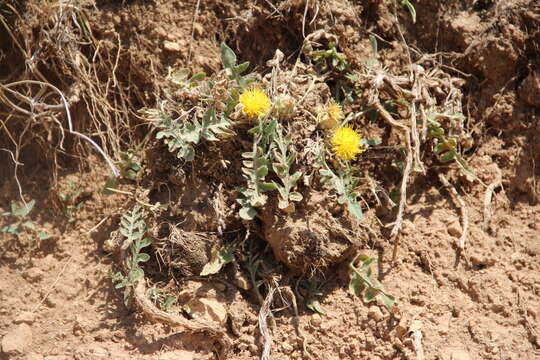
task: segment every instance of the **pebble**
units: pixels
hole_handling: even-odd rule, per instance
[[[384,319],[384,316],[382,312],[378,306],[371,306],[368,311],[368,317],[378,322]]]
[[[180,52],[181,50],[181,45],[176,42],[168,41],[164,41],[163,44],[163,48],[168,51],[175,52]]]
[[[44,271],[37,267],[33,267],[24,272],[23,277],[27,280],[33,282],[37,282],[42,280],[44,275]]]
[[[30,326],[26,324],[22,323],[10,329],[2,339],[1,344],[2,351],[7,354],[16,354],[23,353],[28,347],[32,342],[32,332]]]
[[[317,327],[321,326],[322,322],[322,318],[321,315],[317,314],[313,314],[311,317],[310,322],[311,325],[315,327]]]
[[[191,301],[185,306],[186,311],[191,315],[196,318],[201,318],[205,320],[217,323],[221,325],[225,325],[227,318],[227,311],[224,305],[214,299],[202,298],[196,298]]]
[[[26,312],[22,312],[15,318],[14,323],[17,324],[25,323],[31,325],[35,320],[35,314],[31,312],[25,311]]]
[[[454,220],[447,225],[447,232],[452,236],[457,238],[461,237],[462,233],[462,229],[460,224],[458,220]]]

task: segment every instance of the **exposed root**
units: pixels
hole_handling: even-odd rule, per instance
[[[413,161],[413,153],[411,141],[410,131],[408,127],[393,119],[386,109],[381,105],[379,101],[375,101],[373,105],[379,113],[391,126],[399,128],[403,131],[406,140],[407,150],[406,165],[403,174],[402,182],[400,190],[400,199],[397,216],[392,228],[390,236],[394,243],[392,262],[396,262],[397,251],[399,244],[399,233],[402,227],[404,211],[406,203],[407,191],[407,185]]]
[[[491,203],[494,190],[498,187],[502,185],[502,176],[501,172],[497,167],[497,176],[493,183],[489,184],[485,192],[483,207],[483,230],[485,231],[489,230],[490,222],[492,215]]]
[[[219,359],[226,359],[231,346],[231,342],[227,335],[226,331],[212,324],[199,320],[189,320],[175,314],[169,313],[159,309],[146,295],[147,291],[144,278],[139,280],[134,290],[134,299],[137,306],[150,320],[167,324],[172,327],[180,327],[193,332],[203,332],[207,334],[222,346],[218,353]],[[128,272],[127,263],[127,251],[131,245],[132,241],[126,239],[120,248],[120,253],[121,263],[126,276]]]
[[[439,172],[439,178],[443,185],[448,188],[453,196],[459,204],[461,212],[462,218],[462,234],[460,238],[458,243],[459,249],[464,250],[465,243],[468,235],[469,220],[467,207],[464,201],[458,193],[454,186],[450,184],[446,178]]]
[[[268,294],[265,299],[259,312],[259,328],[264,340],[263,351],[261,356],[261,360],[269,360],[272,342],[268,327],[267,320],[271,315],[270,307],[273,301],[273,298],[277,288],[276,286],[269,286]]]

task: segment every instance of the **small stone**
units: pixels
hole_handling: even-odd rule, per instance
[[[384,319],[384,316],[382,312],[378,306],[371,306],[368,311],[368,317],[378,322]]]
[[[450,356],[450,360],[471,360],[471,358],[468,352],[462,349],[455,349],[451,351]]]
[[[224,305],[220,303],[214,299],[200,298],[196,298],[191,301],[185,306],[186,310],[189,314],[195,318],[200,318],[209,321],[217,323],[221,325],[225,325],[227,318],[227,311]]]
[[[458,220],[454,220],[447,225],[447,230],[450,235],[455,237],[458,238],[462,236],[462,229],[460,224]]]
[[[181,49],[180,45],[176,42],[168,41],[164,41],[163,44],[163,48],[168,51],[175,52],[180,52],[181,50]]]
[[[193,22],[193,29],[194,35],[198,37],[204,34],[204,27],[199,23],[195,22],[194,24]]]
[[[282,343],[282,350],[284,354],[290,354],[294,351],[294,347],[291,345],[285,342],[286,343]]]
[[[310,323],[311,325],[315,327],[317,327],[321,326],[322,322],[322,317],[318,314],[314,314],[311,316]]]
[[[21,313],[15,318],[14,323],[17,324],[25,323],[31,325],[35,320],[35,314],[31,312],[26,311]]]
[[[23,323],[18,325],[10,330],[2,339],[1,343],[1,347],[3,352],[9,355],[14,355],[18,354],[23,353],[28,346],[32,343],[32,333],[31,329],[29,325]]]
[[[24,272],[23,277],[27,280],[33,282],[37,282],[42,280],[44,275],[44,273],[40,268],[36,267],[33,267]]]

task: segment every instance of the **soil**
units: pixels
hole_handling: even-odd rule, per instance
[[[143,169],[134,181],[122,180],[115,194],[103,193],[111,172],[99,154],[83,140],[66,133],[65,142],[50,113],[26,128],[21,116],[0,96],[0,213],[9,212],[11,201],[37,200],[29,218],[52,237],[42,240],[30,229],[17,236],[0,232],[0,359],[237,359],[261,359],[265,342],[258,318],[270,288],[278,288],[271,303],[275,325],[270,326],[271,359],[437,359],[441,360],[540,359],[540,95],[540,4],[534,0],[414,1],[416,23],[406,8],[385,0],[189,1],[178,0],[132,1],[70,1],[72,16],[61,15],[62,5],[37,0],[0,3],[0,84],[26,79],[46,80],[66,94],[77,131],[90,135],[109,155],[136,149],[142,158]],[[430,157],[425,163],[428,171],[411,176],[396,263],[391,262],[393,246],[390,230],[397,211],[376,195],[397,190],[402,176],[390,160],[399,156],[404,135],[381,121],[362,117],[356,123],[372,137],[384,139],[381,148],[366,151],[355,164],[370,176],[361,186],[365,220],[357,221],[341,205],[332,205],[327,187],[304,179],[299,191],[304,195],[292,216],[278,209],[274,198],[253,223],[238,218],[237,189],[242,183],[240,152],[246,151],[247,127],[238,129],[239,139],[225,141],[219,146],[205,145],[200,168],[185,164],[167,152],[163,144],[147,137],[149,126],[138,109],[155,106],[168,93],[168,68],[217,73],[220,69],[220,43],[225,41],[264,83],[273,69],[268,63],[279,49],[283,54],[281,84],[295,100],[303,97],[304,104],[288,121],[295,145],[320,134],[313,114],[332,97],[339,74],[310,88],[309,77],[319,71],[302,50],[304,38],[322,29],[317,41],[323,48],[334,38],[352,70],[359,70],[373,57],[369,35],[377,37],[379,63],[395,77],[408,77],[411,60],[424,71],[429,97],[438,106],[451,101],[466,118],[464,129],[456,129],[462,155],[475,176]],[[183,317],[210,321],[232,343],[229,351],[209,332],[182,329],[146,316],[133,304],[125,306],[122,289],[116,289],[111,277],[121,269],[115,234],[122,216],[136,204],[134,198],[144,203],[173,203],[173,211],[148,211],[149,234],[159,245],[148,250],[152,258],[144,267],[147,287],[178,298],[168,311]],[[378,259],[373,269],[387,292],[398,299],[391,311],[379,301],[366,303],[348,291],[348,261],[357,251]],[[236,259],[215,276],[198,277],[214,249],[224,244],[237,244]],[[371,84],[365,83],[356,100],[343,106],[346,113],[362,110]],[[256,253],[262,285],[254,290],[247,264]],[[315,296],[308,289],[308,279],[316,282],[321,315],[307,308]],[[298,166],[306,170],[313,160],[308,152],[299,154]],[[441,174],[452,183],[459,197],[440,179]],[[468,236],[463,250],[457,245],[464,231]],[[468,227],[464,227],[462,201],[467,209]],[[0,217],[0,227],[13,223],[9,217]],[[495,189],[486,207],[486,190]],[[156,295],[152,300],[157,304],[166,298]],[[15,169],[13,155],[23,164]],[[21,65],[32,57],[36,65]]]

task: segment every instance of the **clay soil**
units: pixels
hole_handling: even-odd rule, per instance
[[[67,1],[83,16],[87,29],[74,27],[71,19],[58,15],[63,2],[31,0],[0,2],[0,76],[3,84],[30,78],[49,82],[66,93],[78,131],[88,134],[110,154],[142,145],[144,175],[137,182],[123,181],[118,189],[125,193],[103,194],[110,172],[100,155],[85,142],[66,134],[63,150],[54,122],[21,126],[26,119],[0,100],[0,213],[8,212],[12,201],[37,201],[29,218],[52,237],[40,241],[33,232],[18,237],[0,232],[0,359],[217,359],[220,354],[229,359],[261,359],[265,341],[259,326],[260,302],[250,283],[242,253],[218,274],[205,279],[197,276],[208,259],[210,246],[202,246],[216,237],[217,220],[206,204],[209,194],[219,193],[203,180],[223,176],[207,173],[175,188],[179,173],[161,169],[173,160],[162,154],[167,148],[145,138],[148,126],[137,111],[143,107],[155,107],[165,85],[168,66],[212,73],[220,70],[219,45],[225,41],[242,61],[251,61],[250,71],[266,74],[272,70],[267,64],[279,48],[283,53],[285,71],[306,60],[300,51],[305,37],[320,29],[337,36],[339,48],[354,71],[371,57],[369,34],[378,37],[380,63],[395,72],[406,73],[410,55],[413,62],[422,60],[459,81],[468,138],[461,152],[477,178],[461,173],[457,167],[433,162],[425,173],[414,176],[410,182],[397,262],[391,263],[393,245],[385,226],[395,220],[395,211],[373,206],[366,213],[367,222],[351,231],[356,250],[379,259],[374,268],[386,291],[398,300],[392,312],[379,302],[366,303],[349,293],[347,262],[315,271],[323,316],[308,309],[304,275],[278,261],[263,239],[268,229],[255,225],[249,240],[261,256],[265,285],[261,289],[263,298],[273,283],[277,288],[273,304],[275,326],[270,329],[271,359],[540,360],[540,4],[534,0],[493,0],[411,1],[417,11],[415,24],[406,8],[384,0],[275,1],[111,0]],[[111,238],[122,216],[135,204],[130,193],[144,192],[148,201],[162,201],[172,191],[178,210],[167,218],[185,230],[200,234],[200,242],[181,246],[176,269],[153,248],[152,259],[145,267],[148,287],[160,288],[178,297],[170,310],[185,318],[182,306],[197,298],[210,302],[210,320],[216,320],[232,346],[225,355],[218,341],[209,334],[171,326],[144,315],[137,306],[125,307],[122,292],[115,288],[110,275],[120,270],[117,244]],[[374,151],[359,161],[383,187],[400,183],[400,172],[379,164],[391,161]],[[450,179],[467,210],[468,225],[465,249],[458,249],[457,242],[464,230],[462,204],[438,176],[440,172]],[[236,216],[236,210],[227,212],[225,233],[243,232],[250,227]],[[365,128],[381,137],[390,135],[389,129],[372,123]],[[77,190],[69,212],[59,194]],[[487,205],[491,216],[486,224],[486,190],[500,179]],[[224,191],[225,204],[233,203],[234,183]],[[313,212],[314,223],[325,222],[326,214]],[[9,217],[0,217],[0,227],[11,223]],[[309,218],[311,207],[298,212]],[[13,153],[22,165],[15,170]],[[288,223],[275,224],[278,233]],[[17,140],[24,131],[23,143]]]

